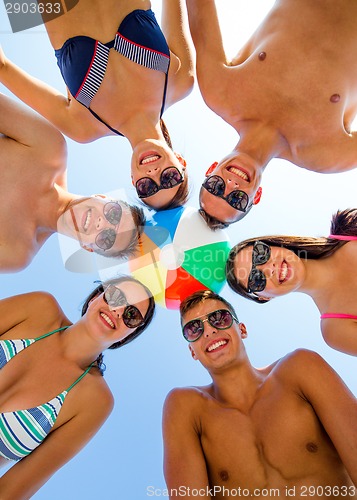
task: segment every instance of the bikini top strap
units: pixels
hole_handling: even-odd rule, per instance
[[[47,333],[35,338],[35,342],[39,340],[43,339],[52,335],[60,331],[62,331],[68,328],[68,326],[66,326],[54,330],[48,333]]]
[[[330,234],[328,237],[328,238],[333,239],[344,241],[350,241],[357,240],[357,236],[344,235],[340,235]]]
[[[95,365],[96,361],[92,362],[84,372],[72,383],[66,391],[68,392],[78,383],[79,383],[90,370]]]

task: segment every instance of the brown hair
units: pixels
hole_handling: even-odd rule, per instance
[[[228,284],[232,290],[244,297],[259,303],[266,303],[268,300],[249,292],[236,278],[234,274],[234,263],[236,255],[245,247],[252,246],[258,240],[263,242],[270,246],[279,246],[292,251],[301,259],[321,259],[326,258],[333,254],[340,248],[345,245],[348,241],[339,240],[332,237],[322,237],[318,238],[310,237],[288,236],[265,236],[247,239],[234,246],[230,252],[226,265],[226,276]],[[357,236],[357,209],[346,209],[333,215],[331,223],[330,235]]]
[[[222,302],[235,317],[236,317],[235,311],[232,305],[225,299],[211,290],[202,290],[195,292],[183,300],[180,305],[180,310],[181,320],[186,313],[197,305],[205,302],[208,300],[216,300]]]

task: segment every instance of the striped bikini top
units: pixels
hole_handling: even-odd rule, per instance
[[[76,36],[67,40],[60,49],[55,50],[55,55],[63,78],[73,97],[90,111],[95,118],[105,125],[113,132],[118,135],[123,135],[108,124],[90,108],[91,102],[98,91],[106,73],[110,49],[113,49],[128,59],[147,68],[165,73],[165,79],[160,117],[163,113],[165,105],[168,73],[170,61],[170,51],[164,35],[156,20],[155,15],[151,9],[147,10],[137,9],[128,14],[123,20],[120,25],[114,39],[110,42],[104,43],[87,36]]]
[[[67,394],[89,371],[92,366],[91,364],[76,381],[67,389],[62,392],[57,396],[46,403],[29,409],[0,413],[0,456],[10,460],[20,460],[28,455],[43,442],[51,430],[58,416]],[[67,328],[67,326],[55,330],[36,338],[32,339],[0,340],[0,369],[4,367],[9,361],[20,352],[32,344]]]

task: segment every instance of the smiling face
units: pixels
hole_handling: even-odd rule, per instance
[[[262,273],[266,281],[264,289],[260,291],[251,290],[256,295],[263,298],[268,299],[284,295],[299,289],[303,283],[306,275],[306,271],[304,263],[294,252],[283,247],[270,246],[270,257],[263,265],[255,264],[255,268]],[[237,281],[246,289],[248,289],[248,282],[252,271],[253,245],[244,248],[237,253],[234,260],[234,275]]]
[[[248,208],[252,205],[256,204],[260,201],[261,193],[259,186],[261,179],[261,175],[259,167],[253,159],[246,154],[233,152],[218,163],[213,164],[206,173],[206,178],[216,174],[221,177],[226,185],[223,194],[225,199],[234,191],[244,191],[249,197]],[[229,224],[237,221],[244,217],[245,212],[235,209],[224,199],[209,192],[205,188],[201,188],[200,195],[200,207],[209,215],[221,221]]]
[[[145,178],[151,179],[143,187],[148,189],[147,185],[153,181],[158,186],[162,186],[162,181],[166,181],[161,177],[164,170],[170,167],[175,167],[178,171],[176,175],[172,176],[172,180],[185,176],[185,162],[181,156],[173,152],[164,142],[156,140],[145,140],[137,145],[133,151],[131,166],[131,173],[133,185],[136,186],[139,180]],[[150,196],[141,198],[144,203],[155,209],[159,209],[169,204],[177,193],[182,183],[181,182],[175,186],[165,189],[161,189]]]
[[[244,324],[234,321],[229,328],[222,330],[214,327],[208,321],[204,321],[204,332],[196,341],[189,344],[189,348],[194,359],[199,360],[204,367],[209,370],[223,368],[229,366],[236,361],[241,349],[241,338],[246,338],[246,330]],[[209,299],[193,307],[182,316],[182,326],[188,322],[195,319],[200,319],[205,320],[209,313],[222,309],[229,310],[223,302],[215,299]]]
[[[122,202],[112,200],[103,195],[96,195],[86,198],[80,198],[71,203],[67,210],[61,216],[58,221],[58,231],[78,240],[81,246],[86,250],[100,253],[109,256],[126,249],[136,234],[137,229],[135,223],[128,206]]]
[[[115,286],[119,289],[124,300],[121,300],[119,305],[109,305],[105,299],[104,292],[96,296],[89,303],[87,311],[84,316],[84,321],[88,322],[93,336],[99,341],[106,344],[104,348],[108,347],[114,343],[123,340],[130,334],[137,329],[128,327],[125,323],[125,317],[128,317],[126,309],[128,306],[135,306],[138,310],[144,319],[149,307],[149,299],[146,291],[143,286],[138,283],[131,281],[122,281]],[[132,317],[132,312],[129,316]]]

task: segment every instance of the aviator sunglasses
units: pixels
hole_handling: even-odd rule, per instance
[[[205,319],[196,318],[188,322],[183,326],[182,330],[184,338],[189,342],[195,342],[201,337],[204,332],[204,322],[208,321],[211,326],[217,329],[222,330],[227,329],[231,327],[235,320],[238,324],[238,320],[228,309],[220,309],[207,314]]]
[[[146,198],[151,196],[155,194],[159,191],[163,189],[169,189],[174,187],[182,183],[184,179],[183,175],[176,167],[172,166],[163,170],[160,177],[160,186],[154,180],[149,177],[144,177],[139,179],[136,183],[135,187],[139,198]]]
[[[249,197],[245,191],[239,190],[235,190],[228,194],[225,198],[224,194],[226,186],[225,182],[223,178],[217,175],[208,176],[201,186],[211,194],[218,197],[223,199],[231,206],[235,209],[239,211],[245,212],[248,206],[249,202]]]
[[[270,259],[271,251],[269,245],[265,244],[265,243],[258,240],[254,243],[252,253],[252,266],[251,271],[248,278],[248,286],[247,291],[250,293],[259,292],[263,291],[266,286],[266,278],[263,271],[257,269],[256,266],[264,264]]]
[[[129,328],[137,328],[144,325],[144,319],[141,313],[137,307],[128,303],[125,295],[122,290],[114,285],[110,284],[110,285],[104,287],[104,293],[103,297],[105,302],[113,309],[119,307],[126,306],[124,310],[122,315],[122,319],[125,325]]]

